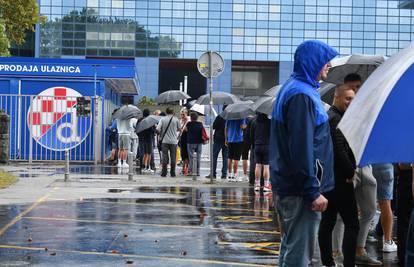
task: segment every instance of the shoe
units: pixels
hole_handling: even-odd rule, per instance
[[[383,242],[383,246],[382,251],[385,252],[393,252],[397,251],[397,246],[393,240],[387,241],[384,240]]]
[[[208,175],[206,175],[205,178],[210,178],[210,174]],[[216,179],[216,176],[214,174],[213,179]]]
[[[261,182],[255,182],[254,189],[254,191],[260,191],[261,188],[260,183]]]
[[[272,191],[272,189],[271,185],[268,181],[266,182],[265,183],[263,189],[264,192],[268,192]]]
[[[368,234],[367,239],[366,238],[367,242],[377,242],[378,240],[374,235]]]
[[[125,161],[122,165],[123,168],[129,168],[129,166]]]
[[[233,178],[233,174],[231,172],[229,175],[228,173],[227,180],[229,182],[231,182]]]
[[[379,266],[383,265],[382,264],[382,262],[378,260],[374,259],[376,258],[371,257],[365,252],[364,254],[360,256],[356,255],[355,260],[355,264],[358,265]]]
[[[344,267],[343,262],[344,261],[343,254],[341,253],[336,254],[338,255],[333,256],[333,260],[334,260],[336,266],[339,267]]]
[[[121,169],[122,165],[121,161],[118,161],[117,166],[119,169],[120,167]]]
[[[237,178],[238,183],[239,182],[243,182],[244,180],[244,176],[240,176],[238,177]]]

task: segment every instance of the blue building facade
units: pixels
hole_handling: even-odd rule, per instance
[[[41,14],[48,18],[48,22],[37,27],[35,39],[35,53],[36,57],[115,58],[135,58],[136,66],[141,82],[142,95],[154,96],[166,88],[160,88],[160,80],[169,78],[163,72],[164,61],[173,60],[178,67],[182,60],[195,60],[206,50],[218,51],[226,61],[226,73],[216,82],[220,90],[234,92],[238,88],[242,88],[241,93],[246,94],[267,89],[271,84],[280,83],[287,79],[291,71],[294,52],[298,44],[307,39],[319,39],[333,46],[343,55],[355,53],[390,55],[409,44],[414,37],[414,14],[411,9],[403,8],[401,3],[411,1],[342,0],[168,0],[39,0]],[[252,84],[253,79],[265,82]],[[178,84],[172,84],[174,88],[178,89]],[[242,80],[246,76],[250,80]]]

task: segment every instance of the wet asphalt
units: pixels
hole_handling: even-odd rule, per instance
[[[134,186],[127,189],[119,186],[116,179],[106,193],[122,197],[63,199],[57,194],[46,194],[35,203],[0,205],[0,266],[276,266],[277,262],[280,238],[274,218],[272,193],[255,193],[251,187],[235,185],[231,187],[218,185],[212,186],[162,186]],[[83,166],[73,166],[71,172],[83,172],[85,180],[91,174],[103,175],[107,174],[116,175],[116,168],[110,167],[95,168]],[[20,179],[34,179],[49,175],[62,174],[62,169],[42,167],[38,170],[27,172],[18,172]],[[396,253],[385,254],[379,253],[378,243],[368,243],[368,252],[385,261],[383,266],[396,266]]]

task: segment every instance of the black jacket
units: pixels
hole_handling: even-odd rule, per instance
[[[347,141],[341,131],[337,127],[343,115],[335,106],[330,106],[332,107],[328,110],[330,129],[331,135],[333,143],[334,157],[334,168],[335,184],[343,184],[347,181],[345,180],[354,177],[356,166],[356,162],[352,151]]]
[[[250,139],[253,140],[252,143],[253,146],[260,145],[269,145],[270,131],[270,124],[271,122],[265,114],[259,114],[254,120],[251,124],[250,131]]]

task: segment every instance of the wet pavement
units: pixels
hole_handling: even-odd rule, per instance
[[[58,200],[51,196],[33,205],[0,207],[0,221],[5,231],[0,230],[0,256],[2,264],[27,264],[43,266],[117,266],[126,264],[136,266],[190,266],[199,265],[213,266],[217,265],[242,266],[275,265],[277,258],[277,249],[280,241],[272,219],[271,194],[255,196],[249,189],[229,188],[224,189],[216,188],[174,188],[164,187],[154,188],[144,187],[133,189],[143,193],[155,193],[170,194],[172,198],[132,199],[85,199],[74,201]],[[13,223],[5,226],[4,221]]]
[[[277,262],[280,238],[274,218],[272,194],[257,194],[245,183],[229,183],[222,181],[213,185],[205,184],[206,180],[193,181],[189,177],[161,178],[157,175],[135,175],[133,182],[127,181],[125,173],[119,174],[118,169],[108,166],[98,166],[76,165],[71,168],[71,182],[65,183],[62,178],[63,168],[59,166],[12,167],[7,170],[19,176],[23,192],[29,195],[36,191],[36,201],[21,201],[24,196],[16,197],[16,201],[10,195],[14,192],[0,191],[0,198],[7,197],[9,204],[0,205],[0,266],[202,266],[275,266]],[[396,266],[396,253],[382,254],[376,243],[368,243],[368,252],[385,261],[383,266]],[[36,188],[42,182],[42,187]]]

